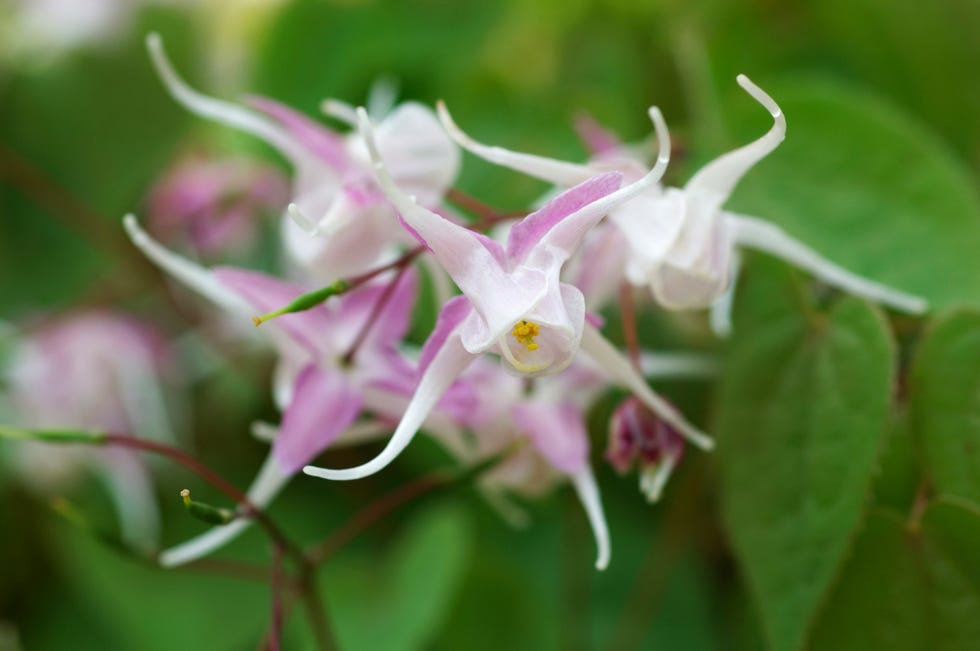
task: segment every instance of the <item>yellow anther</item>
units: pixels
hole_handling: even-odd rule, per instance
[[[528,351],[534,351],[538,349],[538,345],[533,339],[540,334],[540,326],[533,322],[522,320],[513,326],[512,334],[519,343],[524,345]]]

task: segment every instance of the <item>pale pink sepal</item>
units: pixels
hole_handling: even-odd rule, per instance
[[[471,362],[476,357],[463,348],[457,336],[450,336],[434,357],[425,372],[421,376],[419,384],[396,429],[384,450],[372,460],[357,467],[345,469],[327,469],[308,465],[303,469],[306,474],[332,480],[356,480],[373,474],[381,470],[391,463],[411,441],[441,397]]]
[[[336,369],[309,365],[297,377],[291,401],[284,414],[280,432],[273,445],[273,452],[283,474],[292,474],[296,472],[332,443],[358,416],[361,404],[360,392],[351,385],[343,373]]]
[[[551,404],[528,401],[516,405],[513,410],[514,421],[519,431],[527,436],[548,462],[557,469],[567,474],[573,474],[583,469],[588,461],[589,442],[582,411],[575,405],[569,402]]]
[[[343,138],[299,112],[272,99],[259,96],[249,96],[246,101],[247,104],[279,122],[293,137],[296,141],[337,171],[341,172],[349,165]]]

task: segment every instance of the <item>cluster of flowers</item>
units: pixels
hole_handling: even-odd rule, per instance
[[[773,127],[756,141],[713,160],[679,189],[659,184],[670,156],[670,137],[659,109],[649,109],[659,149],[653,165],[595,124],[583,125],[582,136],[593,156],[586,164],[570,163],[482,144],[460,130],[442,103],[435,110],[413,103],[389,106],[373,115],[332,99],[324,103],[325,112],[353,128],[343,135],[269,99],[251,98],[239,106],[202,95],[186,85],[169,64],[158,36],[147,39],[151,57],[171,96],[193,113],[255,135],[279,151],[293,167],[293,180],[281,230],[282,248],[289,262],[286,280],[239,268],[202,266],[164,247],[127,215],[124,226],[135,245],[171,276],[229,313],[261,324],[278,356],[273,395],[283,414],[279,427],[261,427],[258,434],[271,442],[271,452],[248,493],[251,500],[263,506],[298,472],[333,480],[357,480],[384,469],[423,428],[464,464],[497,460],[478,480],[482,492],[508,518],[519,519],[523,513],[505,498],[508,491],[535,495],[567,477],[580,498],[597,540],[599,569],[610,562],[609,535],[589,458],[585,411],[613,383],[633,394],[614,411],[606,459],[621,472],[638,465],[641,490],[654,501],[689,443],[708,451],[713,441],[647,385],[647,377],[698,376],[711,370],[703,357],[640,352],[629,359],[603,336],[599,311],[611,305],[622,286],[647,290],[658,305],[671,310],[710,309],[712,328],[723,337],[731,328],[729,313],[742,246],[781,256],[829,284],[907,312],[925,311],[924,301],[845,271],[762,219],[725,211],[723,206],[741,177],[785,138],[786,119],[773,99],[743,75],[737,82],[773,116]],[[460,167],[460,150],[556,185],[552,198],[523,218],[488,217],[469,223],[446,201]],[[435,327],[420,351],[404,343],[416,296],[420,270],[428,275],[442,306]],[[330,469],[309,465],[326,447],[390,435],[385,448],[374,458],[354,468]],[[164,565],[182,564],[213,551],[249,525],[237,520],[162,553]]]

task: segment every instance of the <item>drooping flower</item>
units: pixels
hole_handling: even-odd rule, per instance
[[[26,427],[44,429],[69,427],[128,434],[172,444],[174,435],[167,416],[164,381],[172,376],[174,359],[160,334],[130,316],[106,311],[85,311],[53,319],[15,339],[13,351],[4,371],[6,389],[3,396],[12,420]],[[87,470],[93,470],[105,482],[119,515],[122,535],[127,542],[145,552],[155,549],[159,532],[159,514],[149,472],[134,451],[80,447],[54,448],[43,443],[23,442],[12,447],[13,472],[35,490],[41,491],[62,488]]]
[[[396,349],[407,330],[416,292],[415,272],[408,270],[398,276],[381,278],[381,282],[367,284],[306,311],[283,315],[262,329],[271,336],[279,358],[274,375],[274,398],[284,417],[272,440],[272,451],[248,491],[249,500],[260,506],[270,503],[287,483],[288,479],[323,450],[354,429],[364,432],[366,425],[381,434],[390,428],[384,423],[356,423],[363,410],[387,421],[398,417],[397,407],[415,390],[416,368]],[[305,288],[258,273],[230,267],[204,268],[166,249],[140,229],[134,217],[128,215],[124,223],[131,240],[155,263],[185,285],[244,320],[257,311],[266,312],[287,303],[305,292]],[[234,538],[251,523],[247,520],[237,520],[162,553],[159,560],[168,567],[184,563],[208,553]],[[461,397],[455,392],[446,398],[448,410]]]
[[[171,96],[193,113],[243,131],[262,139],[282,154],[294,169],[292,198],[281,227],[286,250],[305,278],[328,280],[360,273],[392,258],[400,241],[400,230],[390,228],[394,215],[376,186],[363,146],[358,138],[344,136],[273,100],[254,97],[244,107],[207,97],[192,89],[178,76],[167,59],[159,35],[151,34],[147,40],[148,51]],[[431,110],[417,103],[405,103],[392,110],[378,127],[379,146],[392,165],[392,174],[427,206],[437,207],[459,171],[459,150],[445,134]]]
[[[261,218],[273,211],[279,211],[288,198],[288,188],[286,180],[277,168],[243,159],[210,159],[198,154],[178,160],[156,183],[149,196],[147,209],[152,230],[165,241],[179,241],[189,244],[196,253],[209,256],[221,252],[239,252],[248,247],[255,239]]]
[[[608,387],[606,376],[598,365],[585,354],[580,354],[564,372],[530,381],[513,375],[486,358],[478,358],[461,376],[459,382],[471,388],[474,401],[458,423],[469,435],[450,438],[440,432],[435,435],[462,465],[473,465],[495,458],[499,459],[476,479],[476,484],[487,501],[509,523],[519,527],[527,523],[527,513],[508,498],[511,494],[531,498],[540,496],[567,480],[575,488],[593,530],[597,548],[597,567],[603,569],[608,564],[611,552],[610,537],[596,481],[589,463],[589,440],[586,423],[586,414],[595,401]],[[667,354],[643,355],[643,372],[646,377],[669,379],[706,377],[714,373],[710,360],[696,354]]]
[[[772,98],[741,74],[737,82],[773,116],[774,123],[769,132],[756,141],[717,158],[694,175],[683,188],[665,188],[652,184],[641,194],[611,210],[610,219],[622,232],[629,254],[623,271],[631,284],[648,286],[657,302],[671,310],[713,307],[712,324],[721,335],[730,331],[730,294],[738,266],[737,247],[746,247],[768,252],[808,271],[826,283],[905,312],[920,313],[928,307],[924,300],[859,276],[836,265],[765,220],[727,212],[722,207],[743,175],[778,146],[785,136],[786,124],[784,115]],[[591,163],[580,165],[484,145],[467,136],[454,122],[444,105],[439,106],[439,114],[448,132],[462,147],[489,161],[568,188],[606,169],[620,169],[628,179],[636,173],[636,164],[622,149],[606,150]]]
[[[613,208],[659,181],[668,161],[666,148],[649,174],[621,189],[622,176],[616,172],[596,176],[559,196],[511,228],[506,246],[429,211],[400,189],[391,178],[376,145],[370,120],[362,109],[359,122],[382,189],[398,211],[403,223],[428,249],[464,293],[445,304],[420,358],[421,374],[418,387],[388,445],[376,458],[358,467],[341,470],[307,467],[306,473],[334,480],[351,480],[365,477],[385,467],[408,445],[439,398],[476,357],[489,352],[500,356],[506,370],[529,378],[559,373],[571,363],[580,347],[599,363],[607,374],[639,395],[644,402],[702,447],[711,447],[711,441],[651,390],[613,346],[586,319],[583,294],[576,288],[559,281],[562,265],[574,253],[585,233]],[[658,110],[650,110],[659,134],[667,131]]]
[[[621,474],[628,472],[634,465],[638,466],[640,478],[640,489],[650,502],[658,501],[670,476],[684,455],[685,443],[683,437],[671,426],[660,419],[635,398],[627,398],[615,409],[610,422],[608,447],[604,458]]]

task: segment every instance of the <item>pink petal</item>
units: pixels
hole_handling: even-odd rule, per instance
[[[593,156],[599,156],[613,152],[622,147],[622,142],[613,132],[607,129],[586,112],[576,118],[574,125],[579,137]]]
[[[404,338],[410,324],[411,313],[417,293],[417,275],[413,269],[407,269],[398,280],[380,313],[374,316],[374,310],[388,289],[389,283],[395,280],[393,276],[388,275],[386,281],[372,283],[358,288],[342,296],[335,302],[333,338],[341,348],[347,348],[367,325],[369,319],[374,319],[366,338],[361,345],[361,350],[373,350],[396,345]]]
[[[358,124],[376,170],[379,185],[416,237],[432,251],[435,258],[472,302],[474,307],[485,318],[498,314],[513,312],[520,314],[534,304],[540,294],[541,288],[523,286],[502,267],[497,257],[474,232],[422,206],[395,184],[378,152],[370,122],[364,112]]]
[[[247,97],[247,104],[277,120],[302,145],[336,170],[343,170],[348,165],[344,140],[338,135],[299,112],[272,99],[257,96]]]
[[[274,440],[273,453],[284,474],[292,474],[296,472],[332,443],[359,415],[361,404],[361,398],[358,392],[348,384],[346,377],[339,370],[309,365],[298,376],[294,387],[292,399],[284,414],[279,436]]]
[[[377,316],[377,322],[372,325],[364,345],[373,348],[397,345],[407,334],[410,324],[412,312],[417,296],[417,273],[412,269],[407,269],[397,280],[397,284],[390,294],[384,307]],[[373,312],[375,303],[382,298],[386,285],[372,291],[376,296],[370,308]],[[341,314],[347,314],[349,300],[355,297],[351,296],[348,300],[341,300]]]
[[[432,410],[457,378],[476,357],[463,348],[457,336],[448,338],[432,359],[428,367],[421,377],[417,388],[389,442],[381,453],[371,460],[356,467],[344,469],[328,469],[311,466],[303,468],[306,474],[332,480],[348,481],[363,478],[378,472],[391,463],[412,440]]]
[[[465,296],[455,296],[444,305],[438,316],[436,325],[422,348],[419,363],[419,374],[424,373],[437,353],[445,344],[450,335],[462,322],[468,316],[472,309],[472,305]]]
[[[261,273],[230,267],[218,267],[213,269],[213,273],[218,282],[240,295],[254,307],[257,312],[264,313],[283,307],[306,291],[303,287],[282,281]],[[268,325],[276,325],[310,351],[317,351],[323,349],[323,340],[331,331],[333,325],[329,314],[321,305],[303,312],[285,314],[277,318]]]
[[[539,210],[533,213],[511,228],[507,245],[507,254],[513,265],[521,264],[532,250],[545,242],[559,248],[565,259],[575,250],[584,234],[605,215],[588,215],[586,219],[575,219],[584,207],[616,191],[622,183],[622,173],[609,172],[590,179],[562,193]]]
[[[557,469],[568,474],[575,474],[587,466],[589,443],[583,414],[579,408],[568,402],[555,405],[529,402],[518,405],[514,408],[513,415],[516,425],[523,434],[527,435],[538,450],[547,461]]]

